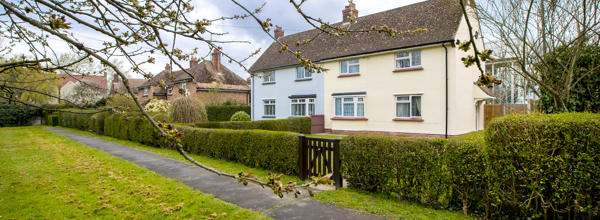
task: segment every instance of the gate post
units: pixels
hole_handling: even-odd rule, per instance
[[[306,178],[306,165],[307,167],[306,157],[305,136],[302,134],[299,135],[298,155],[298,162],[299,172],[299,176],[301,180],[305,180]]]
[[[333,151],[334,149],[333,155],[334,153],[333,160],[333,173],[332,177],[335,182],[334,184],[335,184],[336,189],[342,188],[343,184],[341,175],[340,170],[341,161],[340,154],[340,144],[341,138],[337,137],[334,142],[334,146]]]

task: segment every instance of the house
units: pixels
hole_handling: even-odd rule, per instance
[[[70,102],[78,104],[92,104],[105,97],[108,95],[108,85],[107,74],[105,73],[102,75],[81,75],[61,74],[57,75],[61,82],[59,90],[58,88],[59,96],[59,103],[63,100],[67,100]]]
[[[294,55],[280,52],[280,46],[274,42],[249,69],[253,73],[252,88],[252,119],[281,118],[323,114],[324,128],[327,132],[347,134],[358,133],[384,133],[397,135],[438,137],[458,135],[482,129],[483,102],[491,97],[474,84],[480,74],[477,67],[466,68],[460,59],[469,53],[459,50],[455,44],[456,40],[467,41],[470,33],[457,2],[441,0],[430,0],[358,18],[356,6],[351,3],[342,11],[343,21],[332,25],[352,30],[369,29],[373,26],[385,25],[398,31],[426,29],[425,33],[410,34],[393,37],[378,33],[351,33],[342,37],[330,37],[323,34],[315,38],[311,44],[295,46],[295,42],[314,38],[319,30],[310,30],[283,37],[283,30],[277,29],[274,36],[288,45],[290,51],[300,51],[309,59],[329,70],[324,73],[308,73],[300,66]],[[470,19],[477,33],[479,25],[477,19]],[[475,41],[480,48],[484,48],[480,35]]]
[[[168,100],[172,100],[185,96],[178,91],[183,90],[189,96],[196,99],[205,104],[216,104],[229,101],[239,103],[250,104],[250,88],[246,80],[245,80],[221,64],[221,55],[218,50],[214,50],[210,61],[203,61],[199,63],[193,59],[190,61],[190,65],[188,69],[171,72],[171,68],[170,63],[166,65],[164,70],[155,76],[153,80],[147,81],[138,87],[138,98],[142,103],[153,98]],[[166,84],[166,88],[162,88],[159,83],[164,80]]]
[[[128,93],[126,88],[123,82],[118,75],[114,74],[113,77],[111,91],[111,95],[120,94],[124,94]],[[136,94],[138,93],[138,87],[139,87],[144,84],[147,80],[143,79],[133,79],[129,78],[128,81],[131,88],[135,95]]]

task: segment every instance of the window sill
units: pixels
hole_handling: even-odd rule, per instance
[[[143,97],[147,97],[149,95],[142,95]]]
[[[262,116],[262,118],[276,118],[276,116]]]
[[[411,67],[409,68],[397,69],[393,70],[394,73],[401,72],[407,72],[412,71],[423,70],[423,67]]]
[[[351,74],[342,74],[338,75],[338,79],[339,78],[351,77],[360,76],[360,73],[355,73]]]
[[[268,85],[275,84],[275,82],[263,82],[262,85]]]
[[[298,79],[294,80],[297,82],[306,81],[312,81],[312,78],[304,78],[302,79]]]
[[[424,122],[423,118],[394,118],[393,121],[404,121],[419,122]]]
[[[360,121],[367,121],[368,119],[364,117],[334,117],[330,119],[333,120],[343,120]]]

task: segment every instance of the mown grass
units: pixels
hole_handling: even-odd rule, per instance
[[[423,219],[427,220],[448,219],[476,219],[460,212],[444,210],[438,210],[413,202],[399,200],[390,196],[382,194],[372,193],[345,188],[334,191],[326,191],[315,195],[315,198],[322,201],[344,207],[374,214],[381,215],[394,219]]]
[[[239,163],[218,159],[213,158],[206,156],[194,154],[189,154],[193,159],[203,164],[225,173],[236,174],[243,170],[244,173],[253,172],[255,176],[264,178],[264,177],[268,176],[269,170],[251,167]],[[76,133],[95,137],[100,139],[117,143],[129,147],[147,151],[173,159],[179,160],[184,162],[189,163],[178,151],[169,149],[158,148],[127,140],[119,139],[107,136],[99,135],[91,132],[75,129],[63,127],[58,127]],[[284,182],[292,181],[300,184],[306,182],[301,180],[297,176],[284,175],[283,178]]]
[[[264,219],[268,218],[253,211],[240,208],[235,205],[215,199],[213,195],[205,194],[175,181],[161,176],[136,165],[45,130],[41,127],[19,127],[15,128],[0,128],[0,219],[62,219],[66,218],[85,219],[93,218],[114,219],[182,219]]]

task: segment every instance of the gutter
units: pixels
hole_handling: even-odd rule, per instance
[[[448,139],[448,48],[444,45],[446,44],[442,43],[442,47],[444,48],[445,52],[445,138]]]

